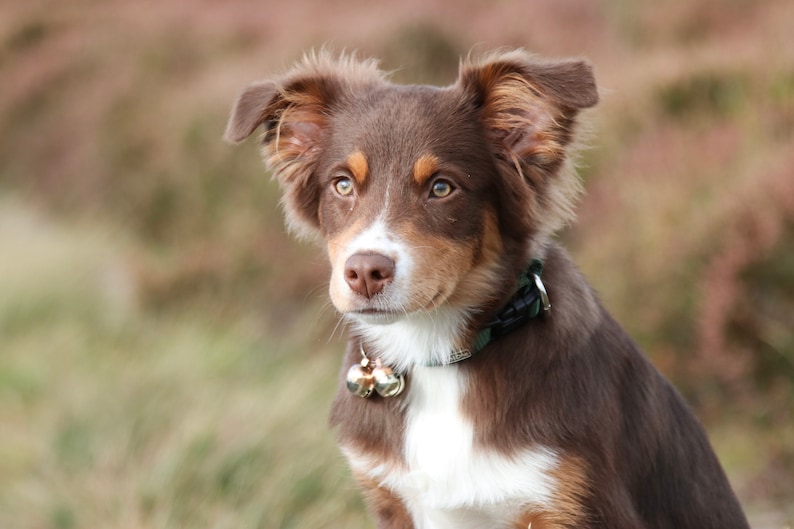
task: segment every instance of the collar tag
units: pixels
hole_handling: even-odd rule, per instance
[[[473,353],[467,349],[460,350],[456,350],[452,352],[448,358],[448,364],[453,364],[467,359],[471,357]]]

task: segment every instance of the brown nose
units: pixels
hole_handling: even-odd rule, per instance
[[[347,261],[345,265],[345,280],[353,291],[369,299],[381,291],[389,283],[393,280],[395,269],[395,264],[393,260],[380,254],[354,254]]]

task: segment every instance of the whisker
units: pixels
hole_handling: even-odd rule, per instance
[[[311,288],[304,294],[304,304],[313,299],[319,299],[322,292],[324,292],[327,287],[327,283],[323,282],[318,284]]]
[[[347,325],[347,319],[342,314],[338,319],[336,324],[333,329],[328,339],[327,343],[331,342],[336,334],[337,330],[340,330],[340,339],[342,338]]]

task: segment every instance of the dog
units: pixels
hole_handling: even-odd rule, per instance
[[[224,137],[239,143],[261,128],[263,157],[282,187],[286,223],[298,234],[322,241],[331,260],[330,299],[349,325],[350,335],[331,415],[342,449],[380,529],[504,528],[715,529],[748,528],[746,518],[699,422],[677,393],[606,311],[553,234],[570,222],[581,187],[571,163],[579,114],[600,99],[591,65],[583,60],[544,61],[522,50],[505,50],[461,61],[457,82],[447,87],[392,84],[375,62],[323,51],[307,55],[285,75],[247,86],[234,104]]]

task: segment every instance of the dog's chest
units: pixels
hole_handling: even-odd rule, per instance
[[[400,497],[411,514],[418,529],[509,527],[519,512],[529,509],[553,510],[556,485],[554,471],[558,465],[557,453],[545,447],[530,446],[513,454],[505,455],[475,443],[475,426],[461,413],[461,399],[466,388],[466,380],[456,365],[436,368],[417,368],[411,375],[411,386],[407,401],[404,453],[405,465],[387,461],[374,461],[370,456],[345,450],[355,471],[367,475]]]

